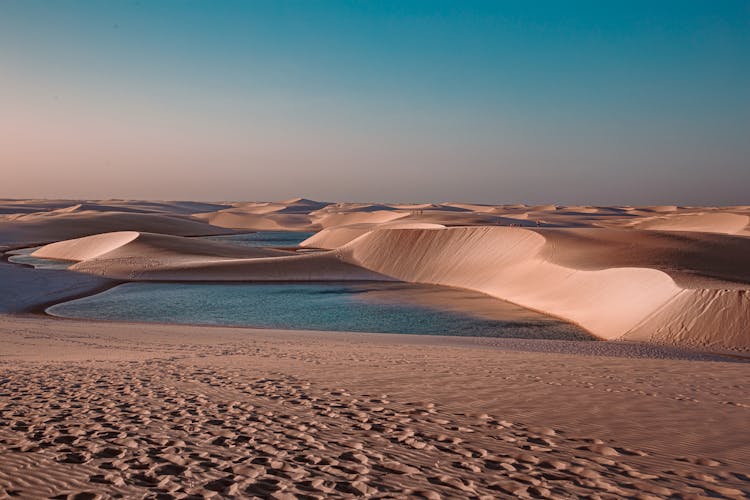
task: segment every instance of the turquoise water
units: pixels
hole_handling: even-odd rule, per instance
[[[240,246],[249,246],[256,247],[261,246],[284,247],[294,247],[315,233],[309,232],[293,232],[271,231],[264,231],[260,232],[232,235],[213,236],[201,237],[204,239],[224,242]]]
[[[274,284],[195,283],[127,283],[96,295],[56,305],[46,309],[49,314],[66,317],[107,320],[259,327],[270,328],[471,336],[582,340],[591,338],[575,326],[474,293],[457,290],[401,283],[281,283]],[[487,310],[488,300],[494,314],[507,308],[508,318],[504,319],[451,308],[450,303],[471,303],[475,301]],[[440,305],[430,306],[435,297],[439,297]]]

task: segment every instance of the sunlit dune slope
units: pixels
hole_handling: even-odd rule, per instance
[[[363,235],[342,248],[341,253],[348,261],[401,280],[461,287],[476,290],[575,322],[601,338],[644,338],[646,330],[654,332],[652,340],[722,348],[750,349],[750,310],[747,306],[747,276],[740,272],[731,283],[720,278],[727,272],[726,257],[721,250],[704,244],[707,249],[702,251],[701,241],[684,239],[682,248],[673,240],[671,249],[663,249],[654,241],[639,243],[640,234],[630,232],[631,244],[625,248],[621,231],[613,230],[610,241],[586,252],[586,240],[571,243],[570,235],[558,230],[490,227],[472,227],[429,230],[379,230]],[[737,256],[750,254],[750,239],[738,238],[732,242]],[[684,250],[688,255],[668,268],[662,260],[665,255],[678,255]],[[584,250],[577,261],[574,246]],[[708,314],[712,309],[723,314]]]

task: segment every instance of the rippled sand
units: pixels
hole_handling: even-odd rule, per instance
[[[87,498],[111,495],[185,498],[198,495],[325,498],[332,496],[414,496],[426,498],[479,496],[695,498],[713,496],[741,498],[750,492],[750,447],[744,437],[750,406],[747,364],[685,351],[625,344],[610,358],[607,343],[448,338],[105,323],[6,317],[0,325],[4,354],[0,361],[0,489],[22,498],[65,495]],[[599,351],[585,351],[587,345],[598,345]]]

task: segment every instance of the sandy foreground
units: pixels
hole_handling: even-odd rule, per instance
[[[0,251],[40,246],[33,256],[70,261],[69,271],[35,269],[0,260],[0,498],[203,498],[207,497],[318,498],[357,496],[447,498],[543,497],[562,498],[746,498],[750,496],[750,259],[750,207],[578,207],[510,205],[329,203],[298,199],[281,202],[243,203],[34,200],[0,200]],[[43,315],[45,305],[97,292],[121,281],[225,281],[395,280],[466,288],[573,322],[604,341],[587,342],[267,330],[66,320]],[[307,231],[315,234],[296,248],[242,248],[195,237],[236,231]]]
[[[317,497],[360,495],[382,497],[411,495],[424,497],[687,498],[715,497],[746,498],[750,491],[750,442],[747,427],[750,415],[750,379],[746,363],[664,348],[612,344],[419,336],[286,331],[73,321],[27,316],[3,316],[0,327],[3,349],[0,366],[0,491],[15,498],[113,496],[175,498],[216,496]]]

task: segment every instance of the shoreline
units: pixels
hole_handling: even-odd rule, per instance
[[[56,322],[83,323],[92,326],[105,325],[147,328],[151,326],[158,327],[176,327],[225,330],[236,332],[240,331],[249,335],[260,333],[282,332],[313,336],[318,335],[346,338],[351,336],[365,338],[388,337],[405,344],[487,349],[499,351],[539,353],[559,355],[687,361],[743,363],[750,362],[750,357],[674,346],[628,341],[591,340],[581,341],[557,339],[544,339],[443,335],[378,332],[296,329],[272,327],[232,325],[216,325],[196,323],[181,323],[146,321],[125,321],[68,317],[53,315],[43,310],[4,315],[0,314],[0,323],[3,317],[23,319],[44,319]]]

